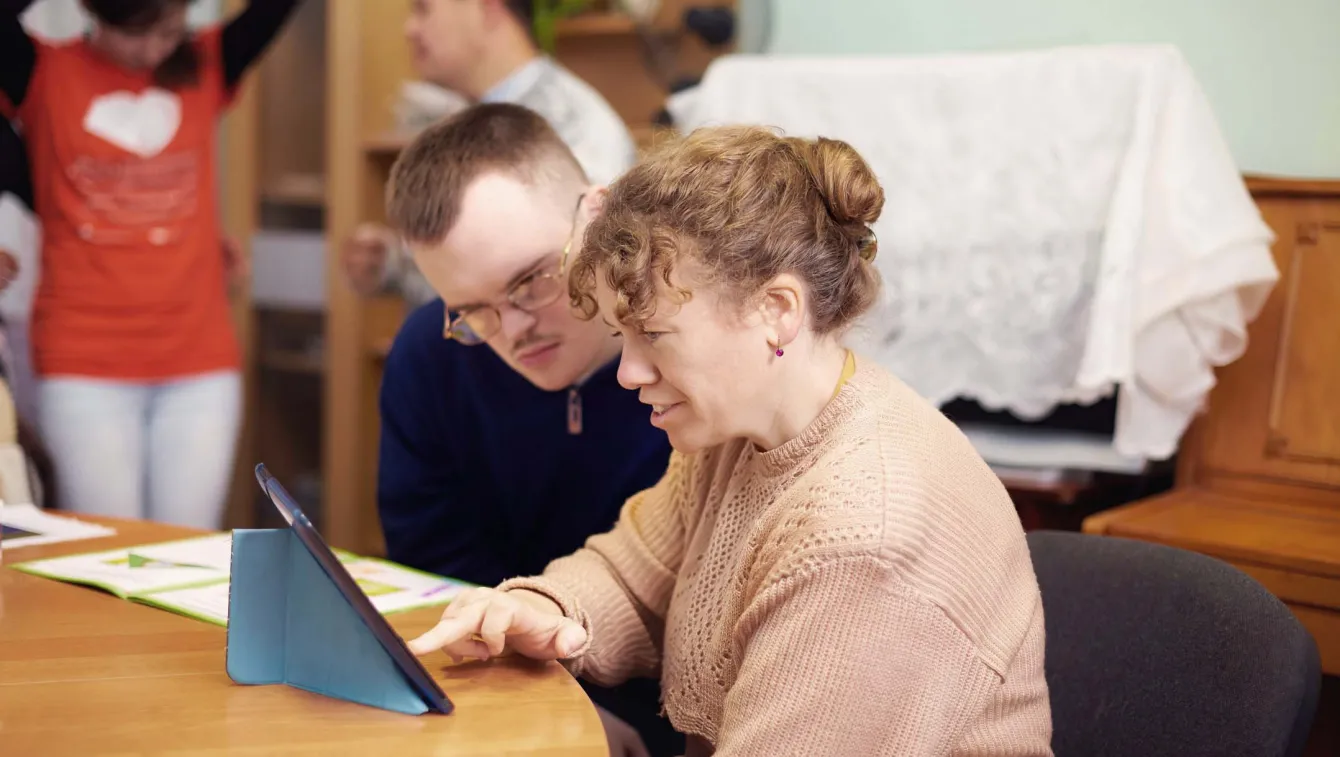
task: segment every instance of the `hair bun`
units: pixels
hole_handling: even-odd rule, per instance
[[[808,172],[830,215],[843,236],[847,238],[861,260],[871,263],[877,254],[878,243],[873,226],[880,216],[884,205],[884,193],[871,168],[855,149],[845,141],[820,137],[814,140],[792,138],[788,140]]]
[[[655,312],[662,280],[668,286],[667,295],[692,294],[671,281],[670,271],[684,255],[706,269],[708,280],[719,284],[735,305],[748,305],[781,274],[795,275],[807,285],[808,329],[818,335],[836,334],[850,326],[879,300],[879,267],[869,264],[879,247],[872,229],[882,210],[885,196],[869,166],[848,143],[836,140],[784,137],[775,128],[739,124],[698,128],[681,138],[662,142],[612,184],[602,212],[587,226],[581,251],[569,272],[569,298],[582,314],[591,318],[599,309],[592,295],[600,279],[617,294],[611,318],[637,323]]]
[[[793,142],[812,176],[834,219],[841,226],[871,227],[880,217],[884,203],[884,192],[870,167],[855,149],[845,141],[821,137],[814,140],[797,140]]]

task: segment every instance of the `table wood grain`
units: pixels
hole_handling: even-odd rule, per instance
[[[608,752],[597,712],[575,680],[560,665],[519,660],[454,665],[440,652],[423,660],[456,707],[451,715],[408,716],[328,698],[284,686],[244,686],[233,683],[225,673],[225,629],[125,600],[101,591],[25,574],[8,567],[17,562],[188,537],[201,532],[151,523],[88,518],[118,529],[115,536],[54,545],[4,549],[0,580],[0,754],[9,755],[348,755],[538,755],[570,757],[604,757]],[[431,608],[388,616],[396,630],[408,639],[432,626],[441,610]]]

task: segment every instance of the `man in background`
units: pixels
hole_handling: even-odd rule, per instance
[[[396,337],[385,364],[380,397],[381,430],[377,500],[389,558],[414,567],[484,585],[535,572],[613,526],[626,499],[661,479],[671,453],[666,435],[650,425],[648,408],[617,382],[620,341],[603,323],[576,318],[567,298],[566,269],[589,219],[598,212],[604,196],[547,120],[524,106],[497,103],[474,106],[422,132],[393,166],[387,193],[387,216],[429,284],[440,297],[412,311]],[[679,755],[685,745],[661,713],[658,682],[637,679],[612,690],[581,682],[600,710],[614,756]]]
[[[532,33],[533,0],[414,0],[404,28],[416,72],[429,84],[447,91],[440,97],[432,97],[421,87],[409,91],[423,95],[401,104],[403,108],[431,111],[439,107],[445,117],[462,103],[519,103],[545,118],[570,149],[593,184],[606,185],[636,161],[636,145],[621,118],[595,89],[539,50]],[[394,233],[380,224],[362,224],[354,233],[343,249],[344,267],[352,289],[365,296],[386,292],[399,292],[412,308],[436,296],[398,245]]]

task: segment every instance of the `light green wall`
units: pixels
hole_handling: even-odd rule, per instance
[[[1243,171],[1340,178],[1340,0],[771,0],[771,35],[767,34],[763,0],[742,0],[741,43],[746,50],[757,50],[768,35],[767,51],[792,54],[911,53],[1013,49],[1101,43],[1173,43],[1183,51],[1211,101]]]

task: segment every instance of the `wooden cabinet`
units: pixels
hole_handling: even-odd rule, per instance
[[[1193,425],[1180,446],[1176,487],[1172,492],[1095,515],[1084,522],[1084,531],[1156,541],[1195,550],[1227,560],[1258,579],[1292,608],[1318,641],[1326,672],[1340,675],[1340,308],[1340,182],[1310,182],[1252,178],[1248,183],[1264,217],[1278,237],[1272,251],[1282,276],[1259,317],[1250,325],[1248,349],[1240,359],[1220,370],[1205,412]]]
[[[1335,298],[1340,292],[1340,201],[1306,197],[1264,196],[1258,200],[1263,216],[1279,236],[1274,251],[1282,277],[1251,333],[1252,348],[1238,361],[1220,370],[1211,412],[1198,424],[1197,453],[1192,458],[1201,477],[1281,481],[1327,488],[1340,487],[1340,315]]]

